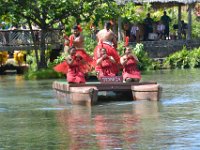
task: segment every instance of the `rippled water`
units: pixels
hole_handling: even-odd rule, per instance
[[[63,105],[60,101],[56,99],[51,87],[53,80],[28,81],[24,80],[22,76],[0,76],[0,150],[31,150],[29,149],[40,150],[76,150],[80,149],[85,150],[113,149],[122,150],[136,150],[134,149],[143,150],[150,149],[155,150],[159,149],[182,150],[191,150],[199,149],[200,145],[199,141],[200,137],[200,84],[200,70],[163,70],[150,72],[143,74],[143,81],[157,81],[163,88],[162,98],[159,102],[145,101],[121,101],[105,103],[100,103],[96,106],[90,107],[70,105]]]

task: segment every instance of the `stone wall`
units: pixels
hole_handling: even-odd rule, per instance
[[[188,48],[186,49],[191,49],[196,47],[200,47],[200,39],[195,39],[191,40],[168,40],[150,41],[146,41],[140,42],[144,44],[145,51],[147,51],[150,57],[153,58],[163,58],[169,56],[171,54],[180,50],[185,46]],[[131,43],[134,45],[137,43]]]

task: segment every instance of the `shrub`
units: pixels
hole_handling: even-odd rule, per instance
[[[200,66],[200,48],[194,48],[193,50],[189,51],[185,48],[187,47],[182,47],[184,48],[180,51],[173,54],[172,54],[166,58],[163,64],[163,67],[172,69],[179,68],[183,69],[186,68],[195,68]]]
[[[134,49],[134,52],[138,58],[139,62],[139,69],[142,70],[149,70],[156,69],[160,68],[160,64],[157,62],[156,62],[148,56],[147,52],[144,50],[144,45],[140,43],[138,45],[137,43]]]

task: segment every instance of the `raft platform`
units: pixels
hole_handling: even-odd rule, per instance
[[[101,95],[97,94],[103,91],[112,91],[116,93],[116,96],[122,95],[122,100],[125,95],[122,94],[128,92],[131,93],[132,100],[147,100],[158,101],[160,98],[162,89],[160,85],[155,82],[144,82],[134,83],[136,82],[128,83],[119,83],[121,82],[113,83],[108,83],[92,82],[88,82],[84,84],[70,84],[65,81],[65,82],[58,81],[54,81],[52,85],[57,97],[58,98],[64,99],[66,103],[74,104],[87,105],[93,105],[97,104],[98,101],[99,103],[98,97]]]

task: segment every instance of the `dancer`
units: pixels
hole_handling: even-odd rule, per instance
[[[84,38],[82,34],[81,35],[82,30],[80,26],[81,25],[75,25],[73,28],[73,33],[74,34],[70,35],[69,40],[69,45],[70,47],[73,46],[76,48],[76,53],[80,55],[84,60],[91,63],[92,65],[92,57],[88,54],[85,52],[84,47]]]
[[[139,61],[137,57],[137,56],[132,53],[132,49],[129,47],[125,47],[124,54],[120,59],[120,61],[123,67],[123,73],[122,71],[123,80],[126,82],[139,82],[141,78],[141,76],[140,72],[137,67],[137,65]]]
[[[109,22],[107,22],[104,27],[104,29],[100,30],[97,34],[98,45],[96,47],[94,51],[94,61],[96,62],[99,57],[101,48],[105,48],[106,50],[106,52],[108,56],[112,56],[114,58],[115,62],[116,62],[114,66],[116,66],[113,68],[118,68],[120,63],[120,57],[116,49],[117,47],[117,42],[116,35],[112,32],[111,27],[111,23]]]
[[[112,56],[108,56],[107,53],[106,49],[105,48],[101,48],[100,51],[100,55],[97,60],[96,63],[95,72],[96,70],[98,79],[102,78],[103,77],[111,77],[116,76],[116,75],[118,71],[115,67],[116,62]]]
[[[68,51],[69,53],[69,54],[64,62],[61,63],[54,67],[54,69],[56,72],[60,72],[66,74],[67,78],[67,81],[70,83],[85,83],[85,75],[90,69],[90,68],[84,59],[80,55],[76,53],[76,48],[74,47],[70,47]]]
[[[63,31],[64,45],[64,53],[67,54],[68,54],[69,46],[70,41],[68,36],[66,35],[65,31]]]

